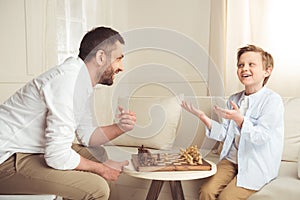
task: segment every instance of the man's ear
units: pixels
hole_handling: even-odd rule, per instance
[[[96,53],[96,60],[97,64],[101,65],[102,66],[105,62],[106,64],[106,55],[104,51],[102,50],[98,50]]]

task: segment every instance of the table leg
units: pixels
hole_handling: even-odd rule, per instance
[[[184,196],[182,187],[181,182],[182,181],[169,181],[170,186],[173,200],[184,200]]]
[[[158,180],[152,180],[150,188],[147,195],[146,200],[156,200],[158,197],[162,188],[164,181]]]

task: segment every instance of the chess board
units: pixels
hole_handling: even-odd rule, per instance
[[[189,164],[181,158],[179,153],[155,153],[157,154],[149,153],[140,153],[138,154],[133,154],[132,157],[132,161],[133,165],[137,171],[142,172],[166,171],[197,171],[202,170],[207,171],[211,170],[211,166],[208,162],[203,159],[202,160],[202,164],[192,164],[194,165]]]

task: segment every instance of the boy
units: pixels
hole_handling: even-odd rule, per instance
[[[273,69],[273,59],[271,55],[258,47],[253,45],[249,45],[239,49],[237,55],[237,74],[240,81],[246,88],[242,91],[230,96],[227,105],[227,109],[223,109],[217,106],[214,107],[214,111],[224,120],[221,124],[211,119],[202,111],[183,101],[182,107],[198,117],[207,126],[206,135],[210,138],[224,142],[220,157],[220,161],[217,165],[217,173],[206,182],[200,189],[200,200],[215,199],[246,199],[276,177],[278,174],[283,147],[284,127],[283,113],[284,111],[282,99],[279,95],[264,86],[267,82]]]

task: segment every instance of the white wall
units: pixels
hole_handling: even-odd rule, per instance
[[[86,6],[86,13],[90,13],[94,16],[86,19],[88,28],[103,25],[110,26],[121,32],[124,36],[126,41],[125,56],[125,71],[117,76],[114,85],[110,87],[100,86],[96,92],[95,99],[96,113],[99,123],[108,124],[112,122],[116,104],[119,96],[169,96],[179,94],[184,94],[188,96],[206,96],[208,92],[207,84],[209,63],[210,19],[210,0],[190,0],[188,4],[179,0],[150,1],[144,0],[119,0],[103,1],[89,0]],[[7,27],[1,33],[1,47],[0,88],[0,101],[2,102],[26,82],[54,65],[57,58],[55,48],[47,46],[55,44],[56,31],[55,0],[42,0],[37,3],[33,0],[18,1],[14,0],[0,0],[1,17],[0,21],[1,27]],[[137,34],[138,30],[146,31],[141,34]],[[153,43],[157,45],[152,47],[146,46]],[[136,36],[141,37],[138,44]],[[155,38],[151,31],[157,33]],[[199,123],[194,120],[195,125]]]
[[[47,22],[51,21],[51,13],[47,12],[50,7],[46,7],[48,1],[44,0],[37,1],[31,0],[22,1],[16,0],[0,0],[0,26],[2,27],[0,41],[1,46],[0,51],[0,102],[2,102],[6,99],[25,83],[34,77],[46,70],[48,65],[56,62],[51,55],[56,54],[54,50],[52,49],[54,41],[45,39],[48,35],[53,33],[52,25]]]
[[[86,18],[88,29],[100,25],[112,26],[124,34],[139,28],[152,27],[160,28],[174,31],[189,38],[202,48],[204,52],[209,52],[214,64],[224,82],[226,96],[242,88],[236,76],[235,61],[235,50],[243,44],[232,44],[232,39],[225,44],[226,22],[226,8],[224,1],[192,0],[186,2],[178,0],[155,0],[151,1],[145,0],[88,0],[86,7],[86,13],[94,15]],[[14,0],[0,0],[0,24],[3,28],[1,32],[0,67],[0,103],[4,100],[27,81],[44,71],[56,63],[57,53],[56,55],[55,10],[56,0],[26,0],[22,1]],[[272,39],[276,36],[276,41],[272,42],[272,46],[267,49],[273,54],[275,61],[275,68],[268,85],[282,96],[299,96],[299,84],[297,76],[299,72],[295,57],[290,57],[289,51],[295,52],[292,47],[297,45],[292,41],[298,41],[294,32],[285,22],[290,21],[294,22],[295,12],[290,12],[271,21],[278,21],[272,25],[273,29],[266,32],[270,37],[266,35],[264,40],[256,40],[257,43],[265,47],[264,42]],[[179,56],[169,52],[150,49],[131,52],[127,52],[125,62],[127,72],[144,64],[155,63],[170,67],[189,80],[197,95],[207,94],[205,82],[195,67]],[[228,44],[231,57],[226,59],[225,51]],[[263,7],[258,14],[264,16],[271,13],[264,14],[267,8]],[[229,11],[229,15],[234,18],[238,15]],[[127,80],[129,86],[136,80]],[[117,81],[123,78],[125,74],[118,76]],[[288,33],[288,37],[284,38],[284,32]],[[203,64],[201,70],[208,68]],[[277,25],[284,26],[283,31]],[[267,30],[259,29],[255,33]],[[265,26],[257,24],[257,28]],[[139,93],[144,89],[140,88]],[[212,71],[208,75],[214,74]],[[286,89],[287,85],[291,86]]]
[[[208,92],[207,83],[209,62],[210,18],[210,0],[192,0],[188,3],[178,0],[151,1],[141,0],[122,0],[124,1],[113,0],[108,6],[112,10],[106,10],[105,13],[110,13],[110,17],[106,17],[102,23],[115,28],[124,34],[126,44],[124,49],[125,55],[124,61],[125,67],[125,71],[121,73],[116,77],[115,83],[112,87],[98,86],[95,98],[96,106],[96,114],[99,122],[103,124],[111,124],[116,106],[118,97],[123,96],[169,96],[179,94],[184,94],[188,96],[207,96]],[[191,116],[190,120],[190,125],[183,125],[179,133],[177,143],[187,146],[194,142],[198,142],[203,139],[203,134],[194,135],[195,129],[202,133],[204,128],[196,119]],[[189,117],[187,113],[183,113],[185,117]]]

